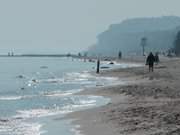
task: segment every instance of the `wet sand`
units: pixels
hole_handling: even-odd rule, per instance
[[[100,74],[100,76],[107,76],[116,77],[128,83],[121,85],[116,85],[105,87],[99,87],[81,92],[81,94],[96,95],[104,96],[110,98],[111,98],[111,102],[104,106],[92,109],[90,109],[69,114],[67,117],[73,120],[73,124],[75,128],[76,133],[80,135],[82,134],[85,135],[180,135],[180,68],[180,59],[176,58],[169,59],[167,58],[162,59],[160,64],[155,66],[155,70],[152,74],[148,72],[148,67],[140,67],[124,69],[118,69],[109,71],[105,71]]]

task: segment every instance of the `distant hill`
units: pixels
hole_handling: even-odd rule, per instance
[[[140,18],[130,19],[123,21],[119,24],[114,24],[110,25],[109,29],[103,32],[97,36],[98,42],[94,45],[89,48],[89,53],[94,54],[99,54],[103,55],[116,56],[119,50],[120,50],[124,53],[135,53],[140,54],[141,52],[140,42],[142,37],[146,37],[147,39],[147,44],[146,51],[161,51],[166,50],[173,46],[174,41],[178,30],[180,30],[180,17],[170,16],[164,16],[166,17],[148,18]]]

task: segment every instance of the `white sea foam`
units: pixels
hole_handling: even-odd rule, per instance
[[[2,96],[1,95],[0,100],[18,100],[22,99],[22,96]]]
[[[80,96],[79,99],[72,99],[73,103],[74,104],[70,104],[63,107],[63,110],[69,111],[71,112],[72,110],[72,112],[83,109],[96,106],[98,105],[100,101],[104,99],[103,97],[99,96],[86,96],[86,98],[84,98]],[[107,103],[103,101],[102,103]],[[108,98],[107,100],[109,101]]]
[[[69,96],[78,92],[82,91],[82,89],[75,89],[73,90],[61,91],[57,91],[45,92],[41,93],[44,95],[42,96],[53,97],[60,97]]]
[[[14,118],[18,118],[19,120],[19,118],[23,119],[38,118],[43,117],[52,116],[60,114],[67,114],[76,110],[79,108],[85,107],[90,105],[67,105],[61,108],[57,107],[53,109],[37,109],[25,110],[21,110],[17,111],[18,114],[14,116]]]
[[[96,101],[97,100],[87,100],[89,101],[85,100],[80,100],[80,103],[83,105],[95,105]]]
[[[54,110],[46,109],[32,109],[30,110],[20,110],[16,112],[19,113],[15,116],[13,117],[16,118],[21,118],[25,119],[38,117],[42,117],[55,115],[58,113]]]
[[[101,63],[101,67],[109,67],[106,69],[107,68],[101,70],[106,70],[120,68],[127,68],[136,67],[140,67],[144,66],[144,64],[138,63],[129,63],[127,62],[119,63],[115,61],[113,61],[113,64],[108,64],[111,62],[103,61]]]
[[[114,65],[116,65],[121,68],[125,68],[136,67],[140,67],[145,66],[143,64],[135,63],[117,63]]]
[[[117,78],[103,77],[98,77],[94,76],[91,74],[87,72],[84,72],[80,73],[67,73],[64,77],[65,82],[63,83],[70,84],[79,84],[87,87],[88,86],[96,86],[98,82],[98,85],[103,85],[108,83],[108,82],[112,83],[110,82],[117,80]]]
[[[22,96],[0,96],[0,100],[1,100],[4,101],[2,100],[7,101],[20,100],[24,99],[31,98],[35,97],[35,95],[26,95]]]
[[[18,123],[15,127],[17,128],[13,130],[14,134],[19,135],[23,135],[21,134],[26,135],[40,135],[46,131],[42,131],[40,130],[42,126],[42,124],[36,123],[27,123],[23,122],[19,124]]]
[[[83,135],[80,130],[77,129],[79,128],[74,127],[76,128],[72,128],[71,131],[74,135]]]
[[[67,73],[61,78],[55,78],[43,79],[37,80],[39,79],[31,79],[30,82],[29,80],[27,85],[30,87],[39,83],[63,83],[70,84],[79,83],[83,83],[88,82],[89,84],[89,79],[92,78],[94,78],[92,75],[86,72],[82,73],[75,72],[73,73]]]
[[[71,100],[70,103],[66,103],[63,107],[62,105],[61,107],[55,104],[50,108],[35,109],[27,110],[18,110],[17,112],[18,114],[13,117],[14,119],[18,118],[19,119],[24,119],[35,118],[42,117],[51,116],[59,114],[65,114],[82,109],[88,107],[96,106],[98,102],[99,101],[103,99],[103,97],[97,96],[87,96],[87,98],[83,96],[77,96],[73,97],[70,97]]]
[[[61,108],[55,105],[54,105],[52,109],[38,109],[24,110],[20,110],[16,112],[19,113],[12,118],[16,118],[14,119],[18,118],[25,119],[34,118],[38,118],[43,117],[52,116],[60,114],[65,114],[69,113],[73,111],[73,109],[65,109],[65,107],[61,107]],[[69,106],[71,105],[66,105]]]
[[[78,73],[79,72],[75,72],[73,73],[69,73],[65,74],[64,78],[66,82],[67,81],[87,81],[88,79],[93,77],[90,73],[86,72]]]
[[[78,110],[84,109],[90,107],[95,106],[95,104],[81,104],[77,105],[67,105],[62,108],[64,110],[60,112],[62,113],[60,114],[65,114],[77,111]]]
[[[56,105],[55,104],[52,108],[40,109],[21,110],[17,111],[18,114],[6,121],[0,121],[0,135],[2,134],[12,135],[12,133],[15,135],[40,135],[46,131],[41,131],[42,124],[38,123],[33,123],[28,122],[30,119],[57,115],[60,114],[66,114],[72,112],[90,107],[96,106],[97,104],[103,97],[95,96],[71,96],[73,97],[69,97],[72,99],[70,103],[63,106],[64,107],[59,107]]]
[[[62,78],[52,78],[48,79],[44,79],[38,81],[41,83],[63,83],[64,81],[64,79]]]
[[[96,86],[98,82],[98,85],[104,85],[110,83],[114,82],[112,81],[117,81],[117,78],[111,77],[100,77],[94,76],[88,72],[71,72],[73,73],[69,73],[63,74],[65,75],[61,78],[52,78],[48,79],[34,80],[33,78],[33,82],[31,79],[28,83],[28,86],[34,86],[38,84],[39,83],[54,83],[71,84],[77,84],[85,86],[90,86],[88,85]],[[59,96],[62,94],[57,94],[57,96]],[[99,84],[100,83],[102,84]]]
[[[104,81],[102,80],[107,81],[116,81],[120,79],[116,77],[96,77],[96,80],[99,80]]]
[[[42,124],[38,123],[37,123],[23,122],[25,121],[14,119],[12,119],[6,122],[0,122],[0,135],[40,135],[46,131],[41,131]]]
[[[44,96],[51,97],[62,97],[72,95],[74,93],[68,92],[47,92],[43,93]]]

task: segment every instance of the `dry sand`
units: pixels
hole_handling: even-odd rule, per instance
[[[67,117],[73,119],[73,123],[78,131],[78,134],[91,135],[180,135],[180,69],[180,59],[175,58],[171,59],[163,59],[161,63],[155,67],[155,71],[152,73],[148,73],[148,67],[143,67],[123,69],[118,69],[110,71],[106,71],[100,74],[102,76],[109,76],[118,77],[123,80],[128,82],[124,85],[118,85],[98,88],[84,91],[80,94],[88,94],[99,95],[111,98],[111,102],[107,105],[101,107],[78,112],[73,113],[68,115]]]

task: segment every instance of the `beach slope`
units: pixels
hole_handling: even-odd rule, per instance
[[[97,88],[85,91],[80,94],[100,95],[111,98],[111,102],[104,106],[96,108],[83,111],[76,112],[68,115],[67,117],[73,120],[74,127],[74,131],[79,134],[90,135],[179,135],[180,133],[180,79],[180,59],[176,58],[171,59],[167,59],[163,61],[158,65],[155,66],[155,72],[149,73],[147,67],[141,67],[122,69],[117,69],[101,73],[101,76],[111,76],[118,77],[128,83],[121,85],[117,85]]]

